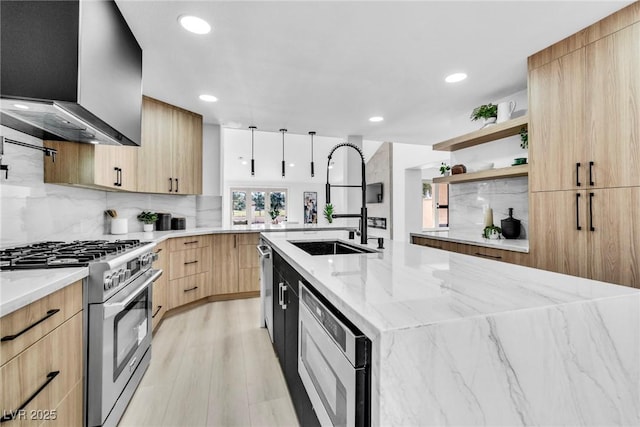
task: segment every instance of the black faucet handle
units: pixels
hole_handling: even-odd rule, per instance
[[[368,237],[367,240],[376,239],[378,244],[377,249],[384,249],[384,238],[382,237]]]

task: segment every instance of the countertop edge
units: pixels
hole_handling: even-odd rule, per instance
[[[479,241],[468,239],[461,237],[453,237],[438,235],[438,232],[433,232],[433,234],[426,234],[429,232],[418,233],[420,232],[410,233],[410,237],[419,237],[445,241],[489,248],[509,251],[523,253],[529,253],[529,248],[510,246],[504,246],[504,244],[494,242],[504,242],[510,239],[500,239],[496,241],[486,239],[482,241]],[[519,241],[524,241],[521,239],[513,239]]]

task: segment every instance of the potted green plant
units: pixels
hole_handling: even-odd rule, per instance
[[[482,105],[475,108],[472,112],[470,116],[471,120],[474,121],[482,119],[483,121],[483,127],[491,124],[495,124],[497,117],[497,105],[489,103],[489,104]]]
[[[333,219],[332,215],[334,214],[334,208],[332,204],[331,203],[327,203],[329,204],[326,204],[323,212],[324,216],[330,224],[331,222],[332,224]]]
[[[521,144],[520,142],[520,144],[521,148],[526,149],[528,148],[528,130],[527,128],[523,126],[520,131]]]
[[[157,214],[153,212],[143,211],[136,217],[139,221],[143,222],[143,229],[146,233],[147,232],[153,231],[153,224],[157,221],[158,217],[158,215]]]
[[[277,217],[278,217],[280,213],[279,209],[275,208],[271,208],[269,212],[270,218],[271,216],[272,222],[273,224],[277,224]]]
[[[502,232],[501,228],[494,225],[492,225],[484,228],[482,236],[487,239],[500,239],[500,236]]]
[[[449,174],[450,168],[451,170],[450,166],[443,162],[442,161],[440,168],[439,168],[441,175],[446,176],[450,175]]]

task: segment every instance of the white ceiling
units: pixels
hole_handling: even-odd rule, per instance
[[[283,127],[294,133],[306,134],[310,129],[326,136],[362,135],[369,140],[431,144],[430,132],[452,117],[468,113],[475,107],[526,88],[526,57],[627,5],[632,1],[410,1],[406,2],[388,1],[146,1],[116,0],[144,51],[143,85],[145,94],[202,114],[205,122],[245,128],[254,124],[261,130],[277,131]],[[192,14],[205,19],[215,28],[205,36],[188,33],[179,26],[177,19],[181,14]],[[466,81],[452,85],[444,82],[445,75],[462,70],[470,76]],[[198,99],[201,93],[211,93],[219,98],[218,103],[208,104]],[[382,123],[369,123],[368,118],[375,115],[386,117]]]

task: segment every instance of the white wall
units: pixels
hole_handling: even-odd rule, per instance
[[[282,145],[282,133],[255,131],[254,139],[255,176],[251,176],[250,170],[251,150],[251,131],[243,129],[222,128],[222,150],[223,190],[222,195],[223,225],[229,226],[231,222],[230,197],[230,189],[237,187],[252,187],[285,188],[288,194],[288,221],[303,224],[303,192],[308,191],[318,192],[318,225],[327,224],[322,214],[325,204],[325,187],[327,176],[327,159],[329,151],[338,143],[344,142],[344,139],[314,136],[314,151],[315,177],[310,176],[311,146],[310,135],[285,134],[285,159],[287,163],[285,178],[281,176]],[[346,149],[340,149],[334,153],[333,159],[335,164],[330,174],[330,183],[335,184],[343,183],[346,169],[345,158]],[[346,212],[347,206],[345,191],[341,189],[332,189],[331,197],[336,213]],[[335,219],[334,224],[347,224],[345,219]],[[243,166],[240,157],[248,162]],[[294,167],[287,166],[291,162],[295,163]]]
[[[222,128],[218,125],[208,124],[204,124],[203,129],[203,196],[221,196],[221,183],[222,179],[221,168],[221,134]]]

